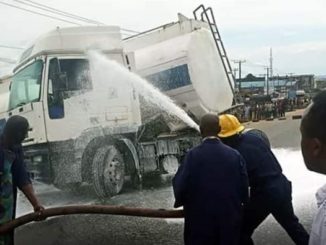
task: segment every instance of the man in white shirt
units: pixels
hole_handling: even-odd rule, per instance
[[[326,174],[326,91],[323,91],[314,98],[312,103],[306,110],[303,116],[300,129],[302,137],[301,144],[302,152],[306,166],[309,170],[320,173]],[[326,244],[326,185],[318,190],[316,197],[317,197],[318,211],[314,219],[309,243],[311,245],[322,245]]]

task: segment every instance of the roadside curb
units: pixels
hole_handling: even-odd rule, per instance
[[[302,115],[293,115],[292,118],[293,120],[302,119]]]

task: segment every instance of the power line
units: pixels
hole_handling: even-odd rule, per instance
[[[24,8],[20,7],[16,5],[11,4],[0,1],[0,4],[8,6],[14,8],[18,9],[35,14],[46,17],[57,20],[68,23],[81,26],[81,24],[74,22],[62,19],[63,18],[60,18],[49,15],[38,12]]]
[[[52,13],[70,18],[81,21],[94,24],[100,25],[104,25],[106,24],[97,21],[86,18],[73,14],[53,8],[49,6],[32,1],[26,0],[12,0],[14,1],[28,6]]]
[[[282,70],[278,70],[280,69],[273,67],[274,71],[278,72],[276,73],[286,74],[288,73]]]
[[[28,9],[15,5],[7,3],[0,1],[0,4],[4,5],[21,10],[28,12],[45,17],[46,17],[64,22],[80,26],[82,24],[67,20],[61,18],[46,14],[35,11]],[[128,29],[120,28],[123,31],[131,33],[139,34],[139,32]],[[63,16],[63,14],[52,12],[52,13]],[[80,20],[73,17],[71,17],[69,18],[75,19],[80,21]],[[130,34],[126,34],[124,35],[128,35]],[[94,22],[96,22],[97,21],[92,21]],[[34,6],[34,7],[38,8],[35,6]],[[19,0],[14,0],[17,1]],[[47,11],[50,12],[52,11]],[[84,17],[79,17],[82,18]],[[21,2],[20,0],[19,2]],[[84,19],[86,19],[85,17]],[[89,20],[91,21],[93,20]],[[84,22],[86,22],[85,20]],[[99,21],[98,23],[100,23]],[[68,13],[67,14],[68,16]]]
[[[247,64],[248,62],[250,66],[251,63],[251,66],[261,67],[265,68],[267,66],[261,63],[258,63],[250,61],[251,60],[246,60]]]
[[[51,7],[47,5],[42,4],[34,1],[28,0],[12,0],[22,4],[49,12],[54,14],[59,15],[73,19],[84,22],[99,25],[104,25],[106,24],[95,20],[94,20],[77,15],[64,11]],[[129,33],[139,34],[140,32],[128,29],[122,28],[121,29],[122,31],[131,32]]]
[[[238,72],[239,70],[239,91],[241,94],[241,68],[242,64],[246,62],[246,60],[233,60],[233,62],[239,65]]]
[[[19,47],[10,46],[4,45],[0,45],[0,48],[16,49],[17,50],[22,50],[25,48]]]
[[[267,64],[265,65],[262,63],[253,62],[247,59],[246,60],[246,64],[244,64],[244,66],[248,66],[259,67],[264,69],[268,66]],[[276,71],[278,73],[285,74],[288,72],[286,72],[274,67],[274,64],[273,67],[273,72]],[[266,74],[265,75],[266,77]]]
[[[233,62],[239,65],[238,72],[239,70],[239,79],[241,79],[241,70],[242,64],[246,62],[246,60],[233,60]]]

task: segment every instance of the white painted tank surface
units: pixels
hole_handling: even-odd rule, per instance
[[[154,33],[134,38],[135,40],[127,40],[125,45],[128,51],[135,51],[136,70],[144,77],[151,81],[154,85],[174,99],[177,103],[188,112],[199,118],[208,111],[215,112],[223,111],[231,107],[233,99],[233,95],[222,61],[215,44],[212,34],[209,29],[202,26],[194,29],[195,20],[187,20],[184,22],[179,22],[165,28]],[[169,29],[174,28],[175,35],[172,38]],[[140,44],[142,37],[146,43],[142,48]],[[188,25],[192,27],[187,33],[184,27]],[[156,40],[150,43],[150,35]],[[168,37],[164,38],[164,32],[169,33]],[[156,38],[161,35],[163,38]],[[178,29],[174,25],[181,27]]]

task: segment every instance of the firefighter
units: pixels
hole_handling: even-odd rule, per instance
[[[295,216],[292,204],[292,189],[291,182],[283,175],[281,166],[268,145],[263,139],[256,134],[244,133],[244,126],[240,124],[237,118],[232,115],[227,114],[220,116],[220,122],[221,130],[218,135],[224,143],[239,151],[240,154],[244,157],[246,164],[249,181],[250,191],[250,198],[249,203],[245,206],[244,215],[244,221],[242,231],[242,244],[254,244],[251,237],[254,231],[264,220],[271,213],[277,221],[281,225],[296,244],[308,244],[309,236],[305,229],[299,222],[298,218]]]
[[[179,168],[173,180],[173,186],[175,198],[175,207],[183,206],[185,218],[184,235],[184,241],[186,245],[211,245],[215,244],[226,245],[238,245],[241,233],[242,203],[248,200],[248,181],[245,166],[243,159],[239,153],[231,148],[225,145],[218,139],[217,135],[219,131],[218,120],[218,116],[211,114],[207,114],[201,119],[200,128],[203,139],[202,143],[188,152],[184,161]]]

